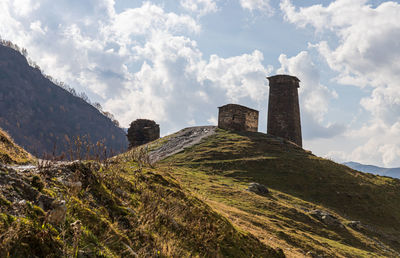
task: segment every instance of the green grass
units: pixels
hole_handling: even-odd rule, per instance
[[[0,195],[0,256],[73,256],[74,246],[78,246],[78,255],[98,257],[131,257],[136,254],[140,257],[282,257],[277,248],[281,248],[288,257],[301,257],[311,252],[317,255],[332,257],[394,257],[400,254],[400,180],[358,172],[339,164],[317,157],[293,144],[261,133],[239,133],[217,130],[216,134],[204,139],[199,143],[152,166],[146,165],[146,153],[137,148],[101,164],[94,162],[74,163],[63,168],[44,169],[39,173],[31,174],[24,172],[30,185],[43,194],[67,201],[67,214],[65,222],[60,225],[53,225],[46,220],[47,213],[29,201],[19,215],[10,215],[13,205],[6,194]],[[316,209],[325,210],[338,218],[344,227],[329,226],[310,215],[310,211]],[[270,194],[262,196],[247,191],[249,182],[260,182],[269,188]],[[83,184],[80,192],[74,193],[57,178],[79,181]],[[360,220],[365,227],[357,231],[346,225],[351,220]],[[82,226],[78,239],[71,224],[79,220]],[[157,148],[166,142],[168,138],[153,142],[150,149]],[[0,175],[8,175],[5,168]]]
[[[166,159],[158,166],[170,169],[170,173],[180,179],[181,183],[223,210],[236,209],[246,213],[241,216],[251,218],[250,214],[256,214],[269,222],[261,222],[256,231],[263,227],[278,230],[277,223],[283,227],[279,230],[292,237],[285,243],[302,250],[313,249],[332,255],[337,251],[344,256],[362,256],[367,257],[369,252],[379,255],[387,255],[380,246],[370,239],[378,238],[390,249],[400,251],[400,180],[362,173],[328,160],[317,157],[293,144],[261,133],[234,133],[218,129],[217,134],[205,139],[199,144]],[[367,232],[361,233],[347,227],[343,231],[326,228],[319,222],[309,216],[303,209],[328,209],[345,223],[350,220],[358,220],[374,229]],[[244,191],[249,182],[260,182],[273,190],[270,198],[255,196]],[[299,229],[305,232],[292,234],[286,232]],[[277,238],[283,238],[281,233]]]
[[[68,256],[73,255],[74,233],[71,223],[80,220],[82,228],[78,242],[78,249],[81,255],[107,257],[133,257],[135,253],[141,257],[281,257],[274,249],[262,243],[255,237],[237,228],[227,219],[191,193],[183,188],[168,174],[161,175],[158,171],[148,167],[140,169],[136,162],[121,159],[105,166],[100,167],[94,162],[69,165],[64,171],[69,171],[73,178],[82,182],[82,190],[78,193],[72,193],[59,180],[47,180],[62,175],[60,171],[45,171],[41,172],[45,185],[43,192],[51,192],[65,200],[68,209],[66,220],[62,225],[53,225],[46,221],[45,216],[34,205],[31,213],[22,213],[17,217],[12,215],[12,220],[24,221],[23,227],[10,223],[0,223],[0,256],[26,256],[30,254],[42,257],[51,256],[53,251],[46,248],[51,245],[56,253]],[[8,237],[6,232],[15,231],[13,236]]]

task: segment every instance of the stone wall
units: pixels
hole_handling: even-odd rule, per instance
[[[130,124],[127,135],[129,143],[129,148],[131,148],[142,145],[160,138],[160,130],[159,125],[154,122],[155,121],[144,119],[137,119]]]
[[[258,132],[258,120],[259,112],[256,110],[248,108],[244,106],[233,104],[229,104],[219,107],[218,127],[222,129],[238,131],[247,131]]]
[[[297,77],[286,75],[275,75],[277,76],[268,77],[270,89],[269,94],[268,117],[267,133],[269,134],[287,139],[295,143],[300,146],[302,146],[301,124],[300,119],[300,112],[298,94],[299,83],[300,81]]]

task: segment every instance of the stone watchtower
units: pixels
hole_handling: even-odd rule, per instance
[[[267,133],[269,134],[287,139],[295,143],[301,147],[302,145],[302,139],[300,117],[300,112],[298,94],[299,83],[300,81],[297,77],[286,75],[276,75],[271,77],[268,77],[270,89],[269,94],[268,117]]]
[[[154,122],[154,121],[146,119],[137,119],[131,123],[127,133],[128,140],[129,142],[129,148],[131,148],[142,145],[160,138],[160,129],[159,125]]]

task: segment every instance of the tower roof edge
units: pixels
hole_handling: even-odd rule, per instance
[[[287,82],[291,82],[298,83],[301,81],[295,76],[288,75],[282,74],[278,74],[280,75],[276,75],[268,77],[267,78],[269,81],[270,82],[282,83]]]

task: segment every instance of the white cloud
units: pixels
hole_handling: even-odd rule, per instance
[[[338,97],[336,92],[328,89],[328,88],[320,83],[320,77],[318,68],[316,67],[307,51],[302,51],[296,56],[289,58],[283,54],[280,55],[279,59],[281,66],[277,71],[278,74],[288,74],[297,76],[301,81],[299,91],[299,98],[302,117],[303,131],[303,135],[307,141],[307,139],[331,137],[343,133],[344,129],[344,125],[324,123],[324,119],[329,110],[329,103],[331,99]]]
[[[31,30],[35,32],[39,33],[43,35],[46,33],[47,29],[47,28],[42,29],[41,22],[39,21],[34,21],[36,22],[32,22],[30,25]]]
[[[204,124],[209,123],[216,124],[215,117],[217,106],[230,101],[240,101],[248,98],[257,101],[266,97],[266,88],[264,76],[269,72],[260,64],[264,56],[258,51],[231,58],[221,58],[215,55],[211,56],[208,61],[203,59],[202,54],[197,47],[196,42],[186,37],[173,35],[160,31],[152,34],[144,46],[135,47],[135,54],[145,61],[139,72],[134,74],[134,78],[125,89],[125,93],[106,102],[106,107],[121,114],[120,119],[123,124],[128,124],[132,119],[142,115],[160,122],[167,132],[173,132],[184,126],[193,126],[193,121]]]
[[[326,61],[330,68],[338,73],[336,82],[362,87],[372,87],[371,95],[362,99],[360,105],[371,114],[370,121],[361,128],[349,135],[349,140],[357,140],[361,145],[349,154],[349,158],[368,163],[375,162],[386,165],[400,164],[399,141],[395,140],[399,135],[395,129],[400,118],[400,72],[400,27],[398,20],[400,16],[400,3],[386,1],[375,7],[369,6],[367,0],[348,1],[344,0],[337,0],[326,6],[318,5],[302,8],[297,8],[288,0],[283,0],[280,7],[284,11],[286,20],[300,27],[311,26],[320,34],[332,33],[339,39],[335,43],[323,41],[313,45]],[[334,49],[329,45],[335,45]]]
[[[259,11],[267,14],[268,15],[274,14],[273,13],[273,9],[270,4],[270,1],[268,0],[240,0],[240,4],[243,9],[246,9],[252,12],[255,11]]]
[[[197,20],[186,14],[178,14],[165,11],[163,7],[147,2],[136,8],[126,9],[119,13],[114,10],[113,0],[88,1],[78,6],[65,0],[59,2],[55,8],[48,8],[54,4],[45,1],[22,20],[11,13],[11,2],[0,2],[0,8],[7,16],[0,16],[5,25],[0,27],[0,32],[4,37],[13,41],[28,49],[32,59],[36,61],[45,72],[87,94],[92,100],[100,102],[105,109],[114,113],[123,126],[127,126],[132,120],[139,118],[154,119],[161,124],[162,133],[170,133],[189,125],[214,123],[218,106],[231,102],[237,102],[254,107],[255,103],[265,103],[268,89],[265,78],[273,69],[265,69],[262,63],[264,54],[257,50],[237,56],[223,58],[217,55],[204,58],[196,42],[190,37],[201,31],[201,27]],[[198,1],[202,3],[213,3],[210,1]]]
[[[31,0],[14,0],[13,3],[13,10],[16,15],[21,16],[23,17],[28,15],[33,11],[39,8],[40,4],[40,3],[37,2],[33,4]]]
[[[350,153],[349,158],[365,164],[381,164],[386,167],[400,167],[400,121],[390,126],[383,123],[376,122],[372,122],[364,126],[359,130],[353,130],[349,136],[353,138],[360,138],[364,141],[360,146],[356,148]]]
[[[190,12],[198,14],[200,16],[206,15],[206,14],[215,12],[219,11],[215,0],[181,0],[180,3],[183,8]]]
[[[149,32],[160,30],[174,33],[187,31],[194,32],[200,32],[200,26],[192,17],[185,15],[178,15],[171,12],[167,13],[159,6],[146,2],[139,8],[128,9],[121,13],[117,14],[113,18],[112,25],[109,29],[117,35],[115,36],[124,38],[126,42],[130,42],[132,36],[149,34]]]
[[[260,51],[256,50],[251,54],[244,54],[240,56],[225,58],[221,58],[216,55],[212,55],[208,63],[204,68],[200,76],[200,80],[210,80],[226,91],[226,95],[230,101],[237,102],[239,98],[249,97],[254,100],[259,102],[265,99],[268,93],[264,77],[272,71],[272,67],[265,69],[261,62],[263,61],[263,55]]]
[[[325,59],[330,67],[334,70],[339,72],[338,82],[349,83],[359,86],[368,86],[385,88],[389,86],[389,90],[396,82],[400,80],[400,41],[396,40],[400,37],[400,25],[397,18],[400,17],[400,4],[393,2],[386,2],[374,8],[366,4],[366,0],[351,1],[341,0],[335,1],[326,7],[320,5],[316,5],[305,8],[301,8],[297,11],[289,0],[286,0],[281,3],[281,7],[285,14],[287,20],[299,26],[311,25],[319,31],[328,30],[336,34],[339,39],[339,44],[333,51],[325,40],[314,45]]]
[[[210,124],[213,125],[217,125],[218,124],[218,120],[217,120],[216,116],[212,116],[206,121]]]

